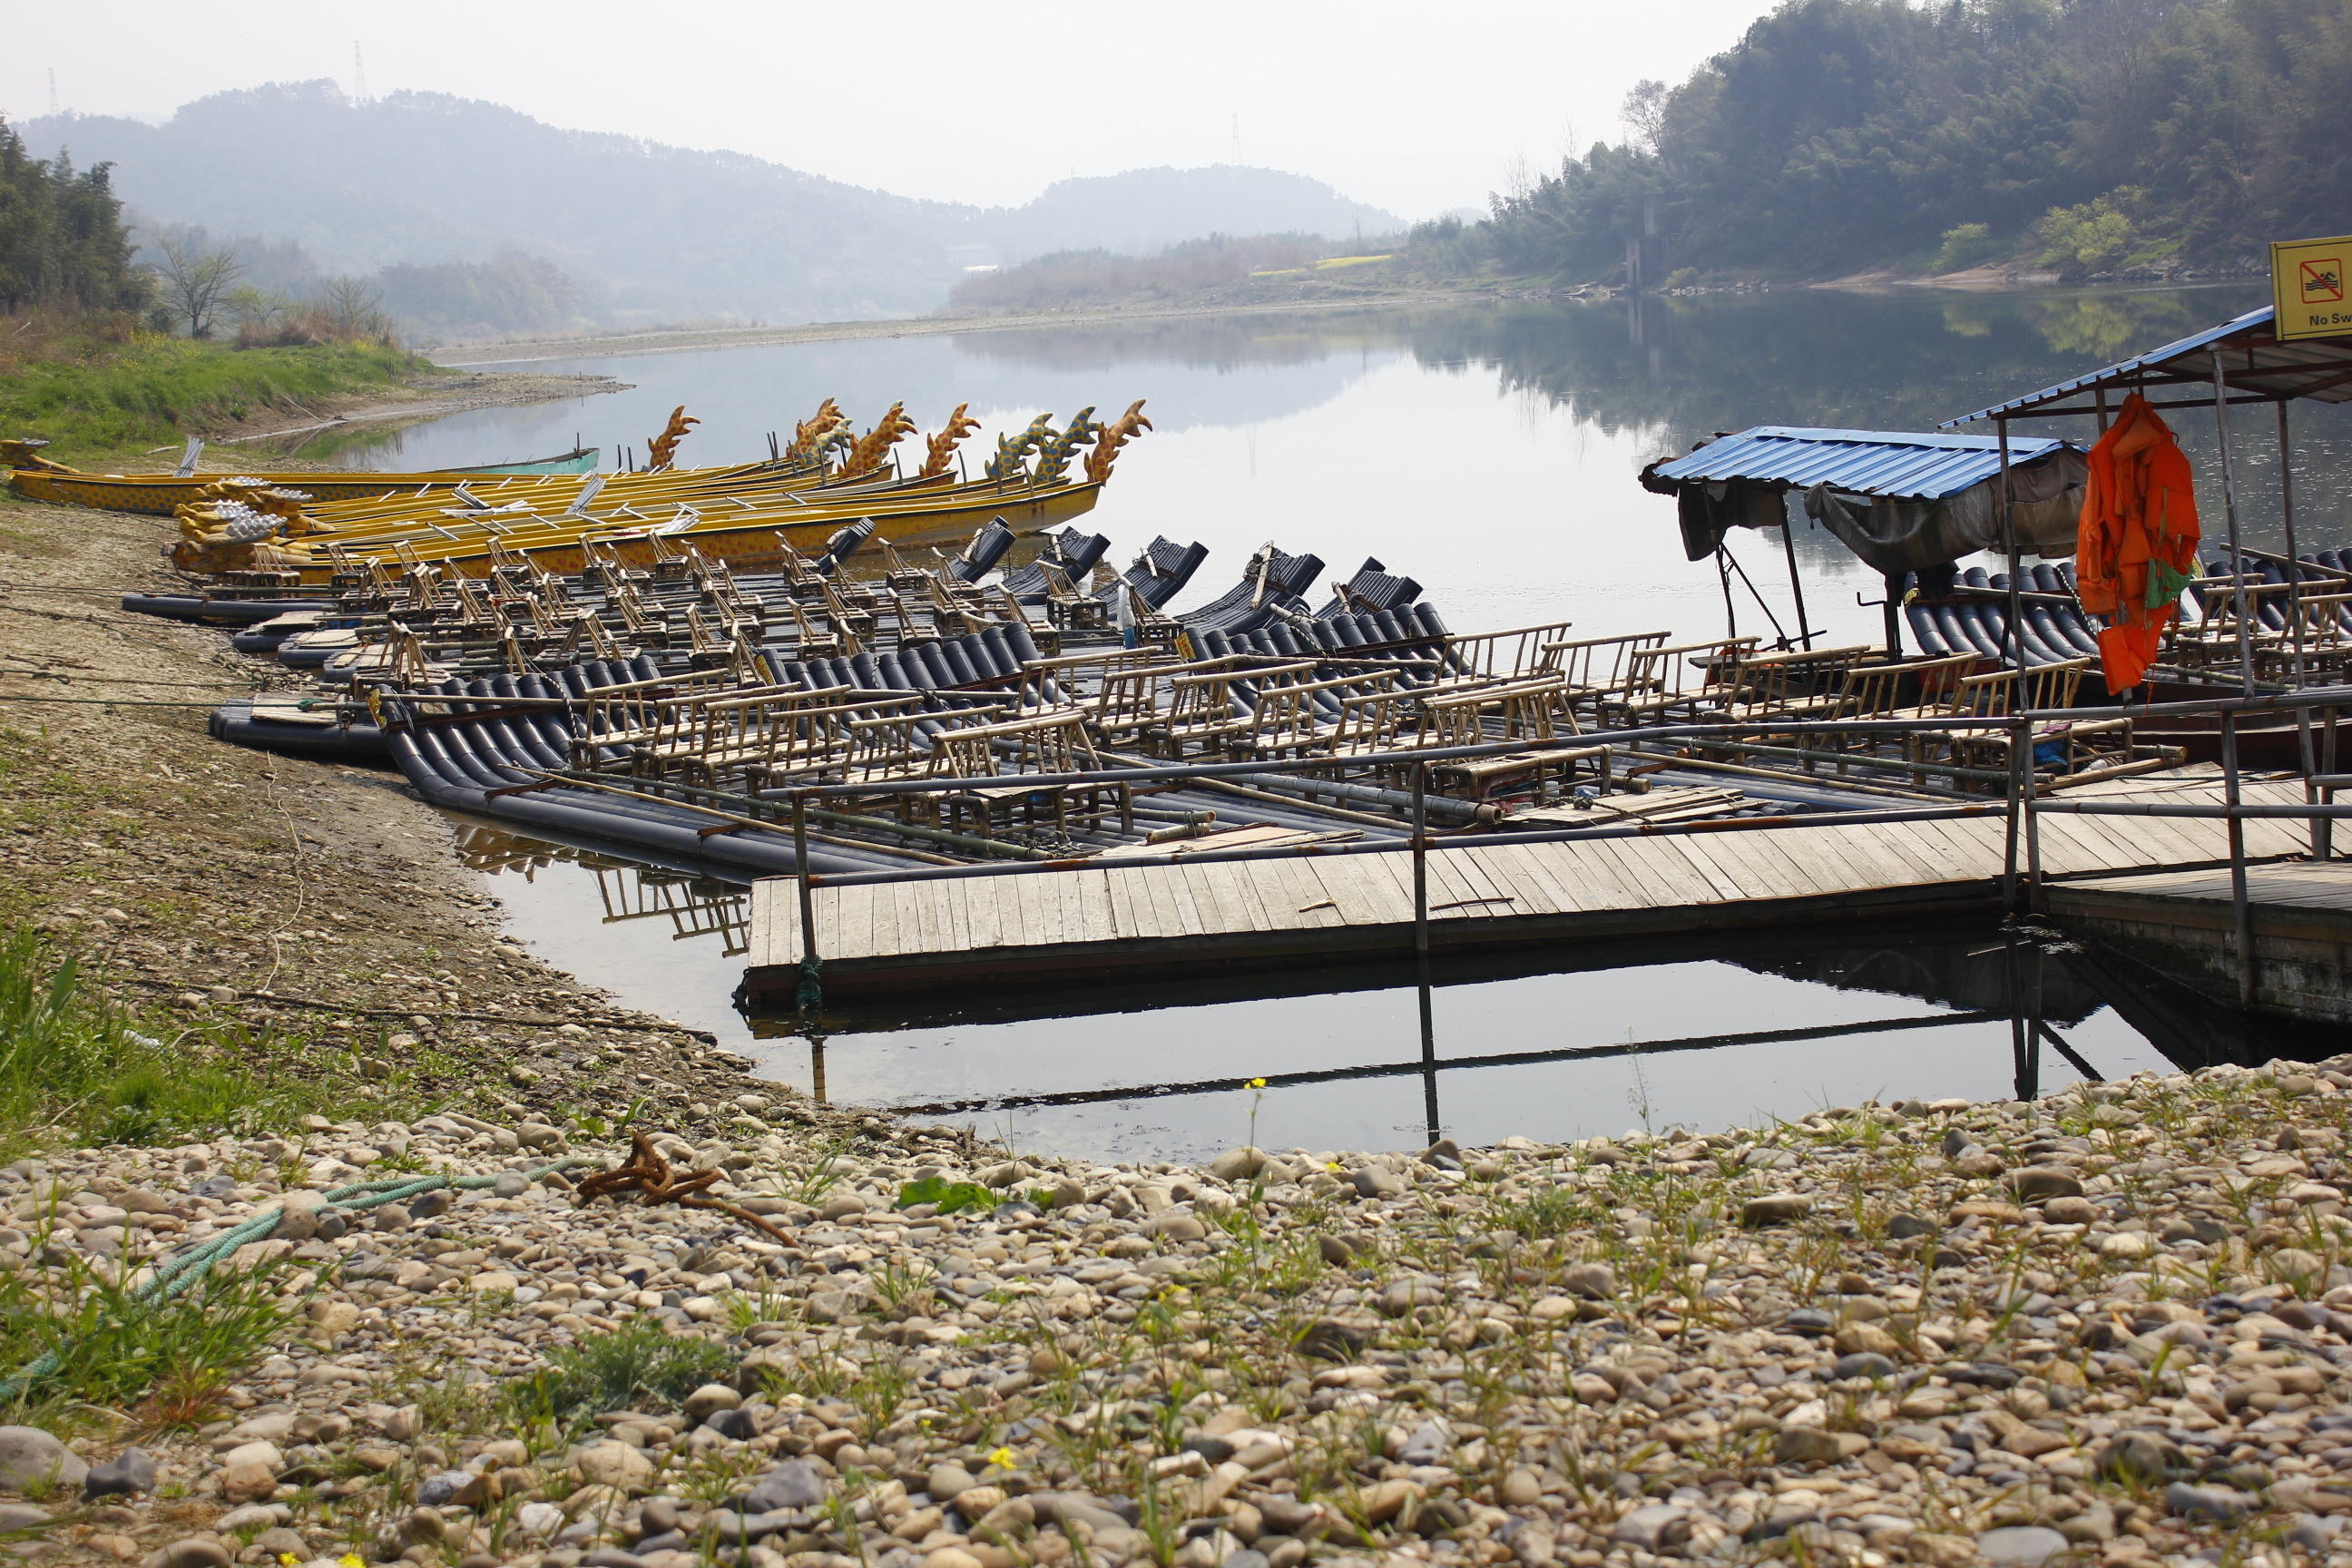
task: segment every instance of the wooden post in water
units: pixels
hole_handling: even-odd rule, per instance
[[[2212,376],[2225,520],[2231,558],[2242,695],[2252,697],[2254,689],[2250,631],[2247,622],[2248,603],[2245,562],[2240,548],[2240,534],[2234,505],[2234,491],[2227,416],[2227,384],[2220,349],[2211,350]]]
[[[2255,988],[2255,959],[2248,890],[2242,819],[2236,814],[2242,799],[2235,712],[2225,710],[2222,714],[2222,756],[2225,778],[2225,802],[2231,812],[2228,826],[2235,938],[2239,958],[2239,989],[2242,1006],[2252,1007]]]

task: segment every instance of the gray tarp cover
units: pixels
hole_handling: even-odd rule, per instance
[[[1867,563],[1885,574],[1895,574],[1944,563],[1982,550],[2005,550],[1999,500],[2000,480],[1995,478],[1938,500],[1862,497],[1818,484],[1804,493],[1804,509]],[[2019,546],[2024,553],[2060,557],[2074,553],[2087,471],[2086,457],[2070,448],[2062,448],[2039,460],[2012,468],[2010,475]]]
[[[1753,484],[1736,479],[1724,481],[1685,482],[1676,489],[1679,522],[1688,561],[1705,560],[1715,552],[1729,527],[1768,528],[1784,526],[1787,519],[1784,486]]]

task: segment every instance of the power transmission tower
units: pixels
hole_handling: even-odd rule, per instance
[[[61,112],[54,67],[47,68],[48,103],[49,113],[53,116]]]
[[[1232,113],[1232,146],[1231,162],[1237,168],[1241,162],[1237,110]]]
[[[353,95],[355,102],[362,103],[368,101],[368,94],[360,42],[355,40],[353,45],[354,65],[354,83]]]

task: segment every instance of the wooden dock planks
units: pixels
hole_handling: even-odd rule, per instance
[[[1187,858],[1120,860],[1038,872],[816,888],[814,899],[826,987],[841,990],[974,984],[1013,973],[1099,976],[1297,959],[1410,954],[1413,908],[1412,857],[1392,852],[1218,862]],[[1427,859],[1432,946],[1453,950],[1528,942],[1597,940],[1809,919],[1892,917],[1988,905],[2003,866],[2005,822],[1989,816],[1909,823],[1832,820],[1796,828],[1527,843],[1498,839],[1433,848]],[[2168,876],[2204,893],[2215,874],[2227,899],[2226,829],[2220,821],[2048,813],[2038,817],[2042,869],[2050,879],[2110,878],[2145,886]],[[787,989],[801,952],[796,884],[779,878],[754,886],[747,983],[755,1001]],[[2080,794],[2172,801],[2221,800],[2218,778],[2118,780]],[[2308,837],[2300,820],[2245,822],[2248,856],[2261,860],[2302,853]],[[2247,801],[2301,801],[2299,781],[2248,783]],[[2333,898],[2296,885],[2296,900]],[[2343,872],[2344,898],[2352,903],[2352,872]]]

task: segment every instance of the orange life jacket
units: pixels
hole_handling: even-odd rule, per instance
[[[2196,574],[2200,526],[2190,465],[2164,421],[2137,392],[2126,398],[2116,421],[2093,447],[2078,535],[2075,568],[2080,603],[2086,611],[2111,618],[2098,637],[2106,684],[2116,694],[2138,683],[2156,657],[2164,630],[2177,617],[2179,595]]]

